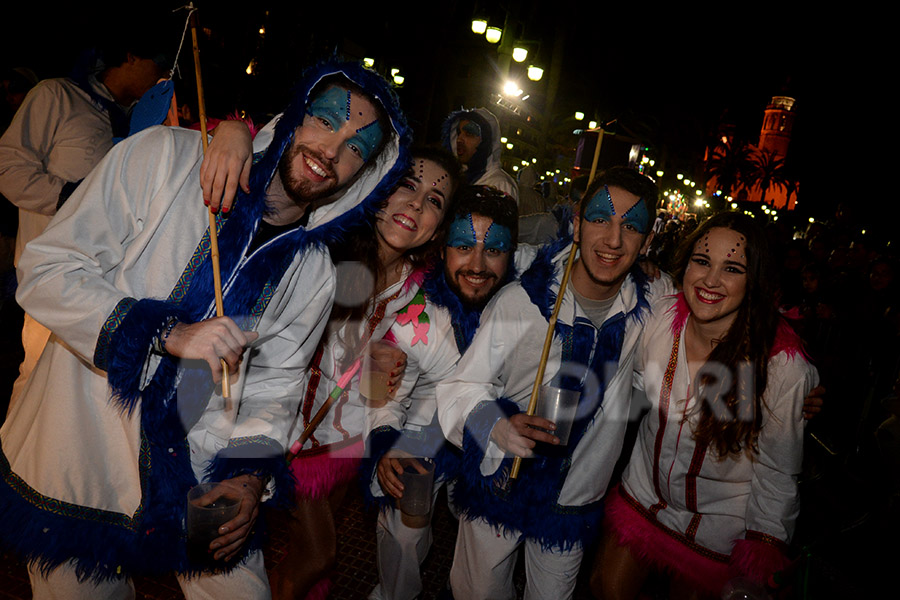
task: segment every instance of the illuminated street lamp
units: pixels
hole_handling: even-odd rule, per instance
[[[501,38],[502,34],[502,30],[497,27],[487,27],[485,31],[485,37],[488,42],[493,44],[499,42]]]
[[[480,35],[485,33],[488,24],[486,20],[482,19],[473,19],[471,27],[473,32]]]
[[[543,69],[537,66],[531,65],[528,67],[527,74],[528,78],[533,81],[539,81],[542,77],[543,73]]]
[[[580,111],[576,111],[575,114],[575,119],[579,121],[583,120],[585,115],[584,114],[584,113]]]
[[[372,58],[363,58],[363,63],[365,67],[369,68],[373,68],[376,61]]]
[[[516,82],[510,80],[506,82],[503,89],[504,93],[508,96],[513,96],[517,97],[522,95],[523,91]]]
[[[512,57],[515,61],[520,63],[526,60],[528,55],[528,49],[520,47],[515,47],[512,52]]]
[[[592,120],[592,121],[589,122],[588,127],[590,129],[596,129],[597,125],[597,122]]]

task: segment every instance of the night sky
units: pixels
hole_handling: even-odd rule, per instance
[[[647,6],[627,9],[610,8],[610,4],[541,0],[517,3],[524,38],[542,41],[540,60],[547,69],[555,32],[562,31],[565,43],[556,108],[563,115],[579,109],[604,119],[645,125],[668,150],[672,164],[691,164],[701,160],[705,144],[723,117],[736,124],[738,136],[756,143],[765,107],[772,96],[786,93],[796,98],[798,114],[791,149],[792,167],[799,177],[799,158],[804,146],[804,107],[810,103],[804,92],[801,60],[806,46],[794,28],[799,19],[781,6],[775,16],[761,4],[745,10],[723,5],[714,12],[695,12]],[[379,9],[365,10],[339,3],[269,2],[236,3],[197,1],[201,23],[215,28],[219,45],[201,47],[209,113],[224,112],[239,104],[260,114],[279,110],[298,71],[330,43],[355,46],[368,54],[379,54],[398,63],[410,83],[430,80],[455,67],[454,52],[463,47],[491,55],[495,50],[469,32],[476,2],[416,2],[378,3]],[[78,50],[112,27],[142,28],[145,18],[120,16],[142,3],[114,3],[106,1],[50,9],[35,2],[4,9],[0,51],[5,66],[32,66],[41,77],[63,75]],[[423,90],[412,83],[399,93],[414,128],[433,137],[443,115],[430,114],[422,108]],[[253,84],[241,73],[255,52],[268,69]],[[177,15],[160,35],[171,38],[176,49],[184,19]],[[255,30],[266,8],[270,10],[265,47],[260,49]],[[183,4],[176,2],[144,2],[158,15]],[[189,34],[180,63],[191,66]]]

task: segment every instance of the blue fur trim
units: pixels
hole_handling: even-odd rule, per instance
[[[366,440],[366,453],[360,465],[360,482],[361,490],[367,506],[377,506],[381,509],[395,508],[394,499],[387,494],[376,496],[372,494],[370,484],[376,476],[377,465],[386,452],[393,448],[400,436],[400,432],[394,428],[386,425],[376,428],[371,432]]]
[[[238,438],[230,440],[228,447],[222,449],[206,468],[205,472],[209,481],[220,481],[246,474],[251,474],[262,477],[270,477],[274,483],[274,495],[268,502],[280,507],[289,507],[293,504],[295,483],[293,475],[284,457],[286,453],[280,443],[261,435],[248,438]]]
[[[596,537],[602,513],[602,504],[598,502],[583,506],[561,506],[556,502],[569,468],[572,459],[557,452],[554,456],[536,456],[525,461],[517,479],[509,483],[509,474],[513,459],[509,457],[505,458],[496,472],[489,476],[482,476],[480,468],[490,431],[498,413],[513,414],[520,411],[518,405],[502,397],[496,403],[480,403],[467,420],[464,434],[462,464],[454,487],[452,500],[467,520],[483,519],[499,530],[538,541],[543,549],[570,549],[578,544],[587,545]],[[486,415],[476,415],[476,411],[484,410],[490,404],[496,405],[488,409]]]
[[[374,429],[367,440],[367,453],[360,467],[362,492],[368,506],[375,505],[382,509],[395,508],[394,499],[388,495],[376,496],[371,493],[370,483],[375,475],[378,463],[387,451],[395,448],[406,452],[414,456],[432,458],[435,463],[435,481],[456,479],[459,469],[461,456],[459,451],[444,439],[435,415],[431,424],[419,432],[404,429],[401,433],[389,426],[384,426]]]
[[[558,288],[560,280],[557,276],[556,266],[553,262],[554,257],[572,242],[572,236],[567,234],[558,239],[541,247],[528,269],[521,275],[520,282],[529,297],[544,317],[549,321],[556,298],[556,293],[554,289]]]
[[[468,348],[480,324],[481,311],[483,307],[472,307],[463,303],[447,283],[444,270],[445,266],[442,259],[431,267],[426,275],[423,286],[429,302],[444,308],[449,312],[456,339],[457,347],[461,355]],[[509,281],[515,276],[514,269],[511,264],[504,284]]]
[[[174,317],[181,321],[189,321],[183,310],[167,302],[156,300],[144,299],[132,304],[117,328],[112,332],[105,359],[95,356],[94,362],[98,367],[100,362],[106,362],[106,368],[113,399],[125,411],[130,414],[142,396],[140,386],[142,372],[154,338],[158,336],[170,317]]]
[[[162,480],[158,490],[149,489],[144,481],[144,502],[132,516],[69,504],[39,494],[12,472],[5,455],[0,447],[0,513],[4,518],[4,543],[24,561],[32,561],[45,573],[77,556],[74,570],[81,580],[105,581],[133,573],[160,574],[173,571],[193,572],[187,564],[183,522],[185,500],[190,484]],[[161,495],[170,495],[179,499],[174,511],[157,510],[152,514],[145,509],[148,503]],[[144,437],[141,450],[142,462],[149,459],[149,445]],[[181,452],[186,462],[190,451],[184,447]]]

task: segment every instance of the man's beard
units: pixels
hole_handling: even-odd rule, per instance
[[[482,310],[500,287],[498,279],[493,273],[479,273],[471,271],[458,271],[451,276],[445,272],[445,276],[448,286],[467,309],[473,309]],[[474,275],[486,277],[493,279],[487,293],[474,299],[470,298],[464,294],[458,283],[459,278],[466,275]]]
[[[337,190],[336,178],[333,170],[325,159],[305,146],[294,144],[288,151],[282,154],[278,169],[283,188],[289,197],[299,205],[305,205],[330,195]],[[309,181],[301,179],[294,174],[294,159],[302,153],[314,157],[324,167],[328,174],[327,186],[319,188]]]

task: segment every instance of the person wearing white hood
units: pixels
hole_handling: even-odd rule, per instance
[[[187,598],[271,597],[255,522],[261,500],[289,501],[294,487],[284,459],[288,433],[300,401],[302,378],[324,329],[334,296],[334,268],[325,244],[339,239],[347,228],[373,214],[408,169],[410,133],[390,86],[378,75],[353,63],[325,63],[307,71],[271,134],[256,137],[257,160],[233,208],[216,215],[225,317],[215,317],[209,222],[201,197],[200,167],[203,156],[197,131],[157,126],[118,143],[76,190],[42,235],[28,245],[19,264],[23,278],[16,299],[53,333],[31,379],[0,432],[0,513],[5,517],[0,540],[28,563],[34,597],[98,598],[135,596],[131,575],[175,572]],[[184,524],[187,490],[204,479],[237,488],[242,499],[239,515],[221,527],[207,550],[211,561],[194,563],[186,552]],[[228,399],[217,390],[224,359],[234,379]]]
[[[442,127],[442,145],[455,154],[464,166],[466,183],[472,185],[485,185],[493,187],[511,196],[518,202],[518,188],[514,179],[501,168],[500,158],[501,152],[500,125],[495,115],[485,108],[455,111],[448,116]]]

